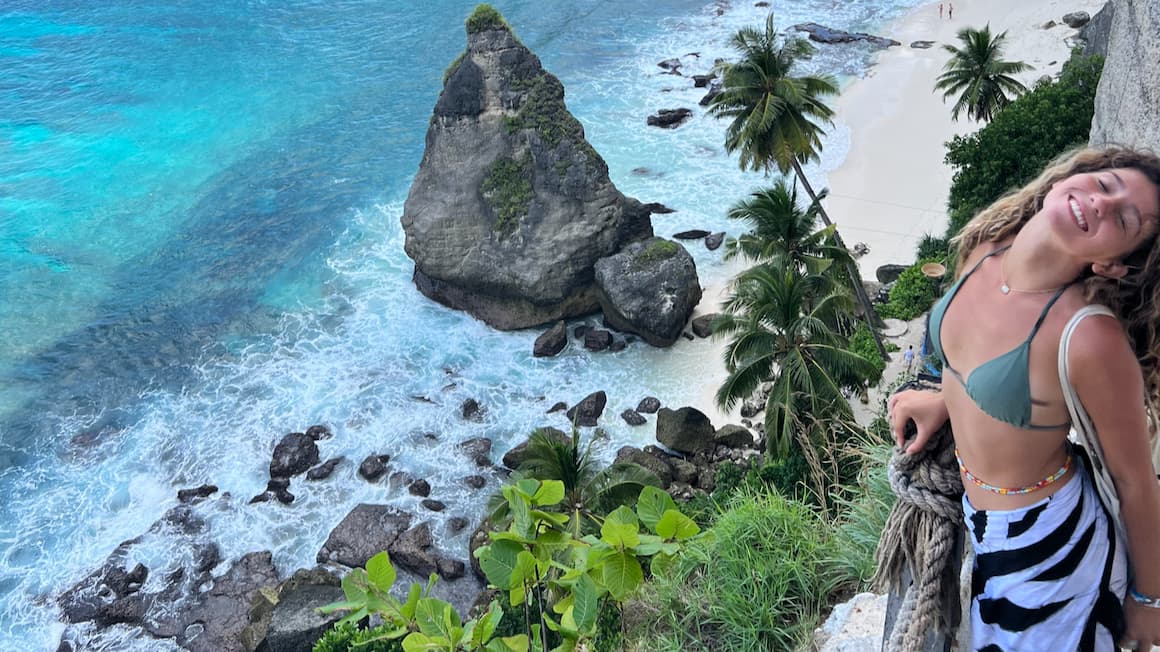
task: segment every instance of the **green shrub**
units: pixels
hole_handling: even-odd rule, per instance
[[[921,265],[929,261],[921,260],[901,273],[890,292],[888,303],[880,307],[879,315],[904,320],[911,320],[927,311],[938,297],[940,289],[940,280],[927,277],[921,271]]]
[[[1076,51],[1064,66],[1058,81],[1041,83],[1003,109],[984,127],[972,134],[954,137],[947,145],[946,163],[955,169],[947,206],[950,222],[947,235],[952,237],[979,211],[1010,190],[1029,182],[1053,159],[1062,153],[1087,142],[1094,111],[1094,99],[1103,64],[1102,57],[1084,57]]]
[[[346,622],[338,625],[325,633],[321,639],[312,647],[313,652],[402,652],[404,648],[400,639],[380,640],[388,631],[386,626],[381,626],[367,630],[361,629],[355,623]]]
[[[534,192],[531,182],[531,166],[529,160],[499,159],[486,172],[480,188],[482,194],[496,218],[494,229],[501,234],[507,234],[513,232],[520,220],[526,216],[531,202],[534,197]]]
[[[794,650],[806,643],[819,619],[819,613],[827,598],[822,563],[828,552],[824,543],[828,526],[809,508],[774,493],[738,492],[707,536],[692,540],[674,564],[656,575],[650,592],[630,610],[656,614],[655,618],[636,624],[629,632],[630,639],[639,643],[639,650]]]
[[[926,233],[919,242],[916,253],[916,260],[927,260],[942,261],[949,258],[950,247],[949,242],[946,238],[939,238]]]
[[[500,13],[489,4],[480,4],[475,7],[473,13],[466,19],[466,29],[468,34],[472,34],[492,29],[503,28],[510,29],[507,23]]]
[[[849,349],[874,365],[876,373],[866,379],[870,385],[875,385],[881,380],[886,364],[879,353],[872,334],[864,322],[860,322],[854,333],[849,339]]]

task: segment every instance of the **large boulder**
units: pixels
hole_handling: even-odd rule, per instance
[[[537,337],[534,344],[533,353],[534,357],[551,357],[560,353],[565,347],[568,341],[566,325],[564,321],[560,320],[554,326]]]
[[[1108,48],[1114,10],[1114,4],[1109,1],[1093,16],[1091,20],[1080,29],[1079,36],[1083,43],[1083,55],[1096,55],[1107,58],[1108,54]]]
[[[597,295],[607,322],[618,330],[638,334],[652,346],[665,347],[672,345],[678,338],[702,295],[695,264],[690,254],[680,244],[659,237],[629,245],[621,252],[596,262]]]
[[[1080,28],[1087,24],[1091,20],[1091,16],[1085,11],[1078,11],[1074,12],[1070,12],[1062,16],[1062,22],[1073,28]]]
[[[652,236],[648,207],[618,191],[609,178],[607,164],[585,139],[584,129],[564,104],[564,87],[514,35],[504,21],[484,10],[468,19],[467,51],[450,66],[426,136],[426,148],[400,218],[406,235],[405,252],[415,261],[414,280],[419,290],[436,301],[467,312],[499,329],[521,329],[593,312],[598,308],[593,271],[596,261],[620,250],[625,244]]]
[[[350,567],[363,567],[369,559],[380,551],[388,550],[411,525],[412,516],[392,506],[363,503],[356,506],[331,532],[327,540],[315,557],[319,563],[334,562]]]
[[[290,477],[306,471],[313,466],[319,463],[320,457],[318,448],[314,438],[304,433],[291,433],[284,436],[280,442],[275,447],[269,467],[269,474],[271,478],[284,477]]]
[[[602,389],[587,396],[566,412],[566,417],[577,426],[590,427],[595,427],[607,403],[607,395]]]
[[[863,41],[880,48],[886,48],[901,45],[900,41],[861,32],[853,33],[838,29],[827,27],[817,23],[809,22],[795,25],[791,29],[800,32],[806,32],[810,40],[826,44],[849,43]]]
[[[677,410],[662,407],[657,414],[657,440],[668,448],[678,452],[689,454],[704,450],[710,450],[714,445],[715,429],[706,415],[692,407],[683,407]]]
[[[1160,4],[1153,0],[1146,2],[1136,2],[1128,0],[1112,0],[1111,26],[1106,60],[1097,90],[1090,142],[1093,146],[1114,143],[1160,150],[1160,45]]]

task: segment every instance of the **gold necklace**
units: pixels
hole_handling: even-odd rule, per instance
[[[1000,291],[1003,295],[1008,295],[1013,292],[1024,294],[1044,294],[1056,292],[1068,286],[1066,285],[1051,288],[1032,290],[1028,290],[1011,287],[1007,282],[1007,277],[1005,268],[1006,258],[1006,252],[1004,252],[1000,265],[1001,282]]]

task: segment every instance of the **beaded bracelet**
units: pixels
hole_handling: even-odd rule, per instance
[[[1160,609],[1160,598],[1153,597],[1145,595],[1139,592],[1132,586],[1129,590],[1129,594],[1134,601],[1142,606]]]

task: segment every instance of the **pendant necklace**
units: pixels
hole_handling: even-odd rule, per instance
[[[1011,292],[1025,294],[1045,294],[1055,292],[1067,286],[1060,286],[1052,288],[1033,290],[1028,290],[1011,287],[1008,283],[1005,267],[1006,259],[1006,252],[1005,252],[1000,263],[1000,269],[1001,281],[1000,292],[1004,295],[1009,295]]]

